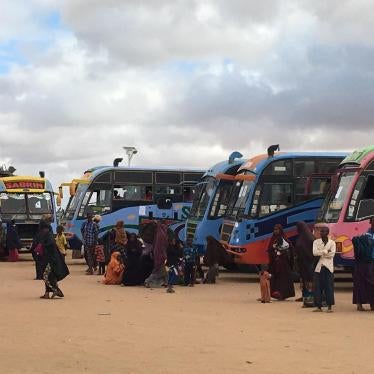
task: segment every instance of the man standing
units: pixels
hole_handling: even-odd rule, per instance
[[[97,224],[93,220],[93,214],[88,212],[87,216],[87,220],[82,226],[81,230],[84,246],[85,255],[88,267],[86,274],[89,275],[93,275],[95,266],[95,260],[94,256],[95,250],[98,240],[99,229]]]
[[[316,312],[322,312],[322,303],[323,297],[325,297],[328,310],[326,311],[332,313],[332,307],[334,304],[334,275],[333,277],[334,269],[334,258],[336,251],[336,245],[334,241],[329,238],[329,227],[322,227],[320,231],[321,238],[314,241],[313,246],[313,256],[320,257],[315,269],[314,280],[314,298],[315,306],[317,307]]]

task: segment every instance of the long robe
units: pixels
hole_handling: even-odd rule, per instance
[[[58,249],[54,238],[53,233],[49,232],[48,233],[40,237],[40,242],[43,246],[43,267],[44,267],[43,271],[48,264],[50,265],[52,273],[56,277],[57,281],[60,281],[69,275],[69,270],[66,264],[63,256]]]
[[[167,284],[167,274],[166,270],[165,263],[167,259],[168,235],[168,229],[166,225],[160,222],[156,222],[156,230],[153,243],[153,255],[154,267],[152,272],[150,276],[146,279],[144,283],[146,287],[161,287]]]
[[[293,281],[293,277],[289,259],[289,249],[286,250],[284,249],[280,251],[275,246],[279,238],[286,242],[291,246],[289,242],[282,229],[279,225],[278,227],[280,230],[281,234],[278,236],[273,235],[270,241],[268,249],[269,259],[269,272],[272,276],[270,281],[271,287],[271,296],[276,299],[283,300],[295,296],[295,291]]]
[[[353,282],[354,286],[353,293],[353,304],[369,304],[374,305],[374,274],[373,243],[371,239],[366,235],[353,238],[355,258],[355,263],[353,275]]]
[[[123,275],[122,283],[126,286],[134,286],[143,284],[145,279],[144,272],[142,268],[142,243],[138,239],[132,240],[131,234],[127,243],[126,254],[125,266],[126,270]]]
[[[297,223],[298,237],[295,246],[295,252],[298,269],[300,277],[304,307],[314,307],[313,289],[314,269],[315,259],[313,255],[313,243],[315,238],[311,231],[309,227],[305,222],[302,221]]]

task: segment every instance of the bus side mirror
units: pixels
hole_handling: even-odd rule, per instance
[[[62,201],[61,196],[59,193],[56,198],[56,202],[57,206],[59,206],[60,208],[61,204],[61,199]]]
[[[63,199],[63,188],[61,185],[59,188],[59,193],[60,199]]]
[[[69,188],[70,190],[70,195],[71,197],[75,196],[76,192],[77,185],[75,183],[71,183]]]
[[[365,199],[367,200],[362,200],[359,202],[359,206],[357,211],[356,220],[359,221],[363,221],[374,217],[374,199]]]

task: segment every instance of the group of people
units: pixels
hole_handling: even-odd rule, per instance
[[[197,281],[204,283],[215,283],[220,265],[228,265],[232,260],[220,242],[211,236],[207,236],[207,244],[202,263],[209,268],[205,275],[200,262],[201,255],[195,248],[191,238],[187,238],[185,244],[178,240],[163,221],[156,221],[149,223],[140,231],[140,235],[126,232],[124,222],[119,220],[113,229],[109,230],[100,239],[100,217],[89,214],[81,229],[84,248],[84,256],[88,266],[86,274],[91,275],[95,274],[102,275],[104,284],[129,286],[144,285],[148,287],[166,287],[167,293],[175,293],[174,286],[178,284],[193,287]],[[330,313],[335,303],[334,292],[334,258],[336,251],[336,243],[329,238],[329,227],[320,227],[320,238],[315,238],[309,226],[304,222],[297,222],[297,239],[294,246],[278,223],[275,227],[268,246],[268,264],[261,265],[259,273],[261,296],[258,300],[263,303],[295,297],[294,281],[299,277],[302,297],[296,300],[302,302],[304,307],[315,307],[315,312],[321,312],[325,306]],[[36,270],[36,278],[45,281],[45,291],[42,298],[65,297],[58,285],[58,281],[64,279],[70,272],[64,260],[69,246],[62,226],[57,226],[57,236],[53,234],[50,217],[46,216],[41,220],[31,248]],[[374,217],[368,232],[352,239],[355,256],[355,266],[353,272],[353,304],[357,305],[357,311],[365,311],[364,305],[368,304],[374,312]],[[21,243],[14,222],[8,222],[6,232],[1,224],[0,246],[5,249],[9,261],[17,261]]]
[[[268,248],[269,264],[260,266],[260,284],[261,296],[258,300],[264,303],[270,303],[271,299],[284,300],[295,296],[294,279],[299,275],[302,297],[296,300],[303,302],[303,307],[315,307],[315,312],[322,312],[323,307],[327,307],[327,312],[331,313],[335,303],[334,292],[334,257],[336,253],[336,243],[329,238],[329,228],[324,226],[320,228],[320,238],[315,238],[308,225],[304,222],[299,222],[297,226],[298,236],[294,246],[286,236],[281,225],[276,225]],[[371,219],[371,227],[367,233],[353,239],[355,255],[355,266],[353,274],[353,304],[356,304],[359,311],[365,311],[363,304],[369,304],[372,311],[374,311],[374,219]]]
[[[118,221],[113,229],[107,232],[99,239],[100,225],[100,220],[92,214],[88,214],[86,222],[82,226],[81,231],[83,240],[85,257],[88,267],[86,274],[91,275],[103,275],[103,283],[109,285],[118,285],[129,286],[144,285],[148,287],[166,287],[167,293],[175,293],[174,286],[179,284],[193,287],[197,281],[205,283],[215,283],[220,263],[230,262],[231,258],[225,251],[220,243],[212,237],[207,238],[207,250],[204,257],[204,262],[208,267],[207,275],[204,274],[200,261],[200,255],[189,237],[184,244],[176,238],[174,233],[169,230],[167,225],[161,221],[148,223],[145,228],[141,230],[139,238],[135,233],[127,233],[123,221]]]

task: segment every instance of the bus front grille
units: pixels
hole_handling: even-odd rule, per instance
[[[221,240],[226,243],[229,243],[230,239],[232,233],[234,228],[234,224],[232,223],[226,222],[222,225],[221,234]]]

